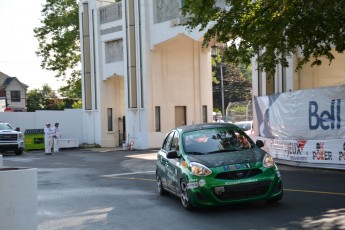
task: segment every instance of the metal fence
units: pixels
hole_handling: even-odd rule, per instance
[[[224,121],[233,122],[244,121],[248,121],[253,120],[253,108],[251,99],[246,101],[232,102],[231,101],[228,105],[226,109],[226,117]]]

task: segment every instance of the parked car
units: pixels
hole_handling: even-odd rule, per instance
[[[253,121],[241,121],[233,123],[235,124],[239,127],[248,135],[250,135],[254,133],[253,126]]]
[[[16,155],[21,155],[23,151],[24,142],[23,140],[23,136],[19,129],[20,128],[13,128],[9,123],[1,122],[0,123],[0,150],[1,152],[6,151],[14,151]]]
[[[194,208],[224,205],[235,203],[263,200],[270,202],[276,202],[282,199],[283,195],[283,188],[282,179],[279,170],[272,157],[262,149],[264,144],[260,139],[255,143],[237,125],[226,123],[210,123],[178,127],[170,131],[164,139],[162,146],[157,155],[156,175],[158,190],[161,195],[169,193],[180,197],[183,206],[189,210]]]

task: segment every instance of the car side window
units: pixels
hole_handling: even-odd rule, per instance
[[[170,151],[171,146],[174,134],[174,132],[172,132],[168,134],[163,144],[162,149],[167,150],[165,151]]]
[[[174,150],[179,151],[179,135],[177,131],[175,131],[174,134],[172,141],[171,148],[170,150]]]

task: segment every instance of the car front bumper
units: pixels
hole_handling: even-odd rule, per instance
[[[268,169],[261,175],[255,177],[238,180],[224,180],[202,177],[191,177],[187,186],[190,200],[195,207],[217,206],[230,204],[250,202],[262,200],[272,200],[283,195],[283,185],[279,173],[275,173],[275,169]]]

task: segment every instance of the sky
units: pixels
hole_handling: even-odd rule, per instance
[[[44,4],[46,0],[0,0],[0,72],[1,72],[11,77],[16,77],[23,83],[29,86],[28,90],[41,89],[44,84],[48,84],[54,91],[67,84],[61,79],[53,77],[55,72],[44,70],[40,67],[41,62],[41,58],[36,55],[35,52],[38,48],[38,42],[34,35],[33,29],[40,26],[42,4]]]

